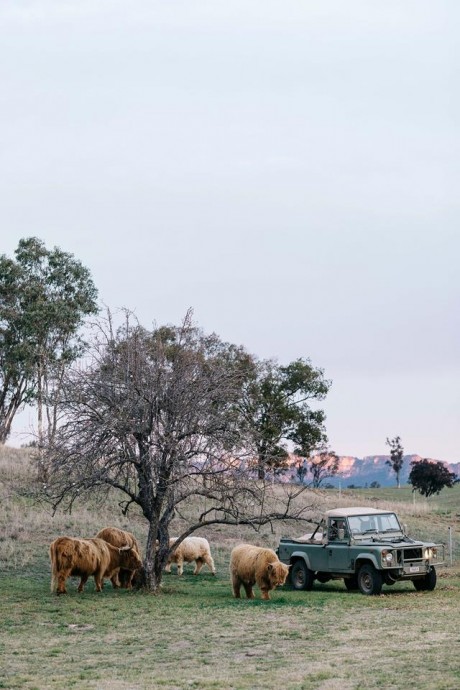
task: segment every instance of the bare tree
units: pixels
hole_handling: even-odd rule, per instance
[[[308,511],[307,503],[298,499],[304,487],[277,487],[251,477],[253,465],[248,457],[240,419],[239,402],[243,384],[253,364],[253,358],[243,349],[221,341],[216,335],[206,335],[193,325],[189,313],[180,327],[160,327],[149,333],[128,317],[123,327],[114,332],[110,321],[93,344],[86,366],[72,369],[64,379],[60,405],[65,421],[47,449],[49,477],[46,493],[55,510],[59,507],[70,510],[76,499],[89,492],[117,489],[125,495],[121,505],[125,515],[132,504],[139,506],[149,526],[144,567],[145,588],[157,592],[169,551],[169,527],[174,516],[180,513],[191,497],[202,496],[207,506],[189,522],[176,544],[199,528],[214,524],[247,524],[258,526],[280,519],[301,519]]]

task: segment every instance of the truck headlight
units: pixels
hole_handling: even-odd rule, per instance
[[[424,549],[424,558],[428,560],[430,560],[437,557],[437,551],[436,549],[431,547],[428,547]]]
[[[394,555],[392,551],[382,551],[382,563],[385,565],[390,565],[392,564],[394,559]]]

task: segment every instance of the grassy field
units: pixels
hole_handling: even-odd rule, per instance
[[[274,534],[217,529],[204,535],[210,539],[218,573],[214,579],[204,567],[201,576],[193,577],[192,566],[186,567],[184,577],[165,574],[162,594],[155,596],[125,590],[113,591],[108,583],[99,595],[90,581],[83,595],[76,594],[76,580],[69,581],[67,598],[51,595],[47,545],[59,534],[91,536],[108,523],[128,528],[145,543],[146,526],[138,515],[126,520],[118,514],[116,502],[103,506],[84,506],[71,515],[52,516],[18,495],[18,486],[27,484],[32,472],[25,450],[0,449],[0,608],[0,688],[15,688],[184,689],[243,690],[256,689],[319,690],[417,689],[456,690],[460,687],[459,630],[460,597],[459,538],[460,486],[428,501],[417,497],[415,506],[409,489],[360,490],[343,492],[316,492],[318,507],[359,504],[396,508],[413,534],[447,541],[449,525],[454,535],[454,565],[440,570],[436,591],[416,593],[411,582],[383,588],[383,594],[375,598],[347,592],[341,581],[315,586],[313,592],[295,592],[286,587],[275,591],[270,602],[232,599],[228,571],[230,548],[241,541],[276,546],[283,525]]]

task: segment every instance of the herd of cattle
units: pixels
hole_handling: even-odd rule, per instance
[[[104,578],[109,578],[114,588],[122,587],[131,588],[136,573],[142,566],[141,548],[135,536],[129,532],[113,527],[105,527],[94,538],[84,539],[62,536],[52,542],[49,549],[51,565],[51,591],[60,594],[66,594],[66,580],[71,576],[81,577],[77,592],[82,592],[85,584],[90,576],[94,577],[97,593],[102,590]],[[240,597],[241,586],[243,586],[248,598],[254,598],[253,587],[256,583],[261,591],[262,599],[270,599],[269,592],[279,586],[285,583],[289,570],[288,566],[281,563],[273,550],[246,544],[240,544],[231,551],[230,568],[233,593],[236,598]],[[195,562],[194,574],[198,575],[205,563],[214,576],[216,572],[208,541],[201,537],[187,537],[170,554],[165,570],[170,573],[172,564],[177,564],[177,574],[182,576],[184,563]],[[177,538],[170,538],[170,548],[174,544]]]

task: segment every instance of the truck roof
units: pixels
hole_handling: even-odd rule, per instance
[[[385,510],[368,507],[346,507],[344,508],[338,508],[326,511],[324,516],[331,517],[345,517],[362,515],[377,514],[386,514],[394,512],[390,510]]]

